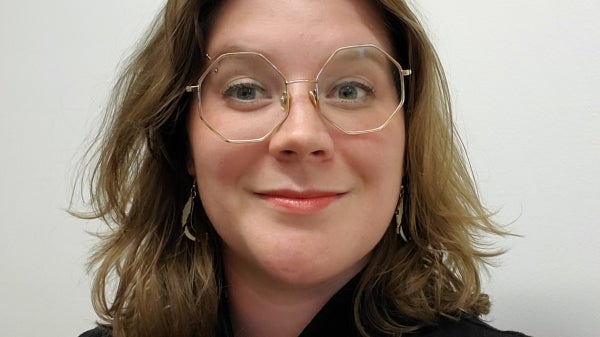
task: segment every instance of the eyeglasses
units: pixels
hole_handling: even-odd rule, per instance
[[[231,143],[250,143],[264,141],[285,121],[289,113],[292,98],[288,90],[289,84],[306,83],[315,87],[307,92],[312,102],[323,118],[336,128],[349,135],[370,133],[382,130],[404,104],[405,92],[403,77],[411,75],[411,70],[404,70],[398,62],[386,52],[375,45],[366,44],[343,47],[334,51],[317,74],[315,79],[302,79],[288,80],[278,68],[262,54],[255,52],[233,52],[221,54],[212,61],[199,79],[196,85],[186,86],[186,92],[197,92],[200,118],[208,128],[225,141]]]

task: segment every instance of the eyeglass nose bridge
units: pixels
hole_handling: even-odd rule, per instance
[[[285,80],[285,90],[280,97],[280,103],[283,109],[288,113],[290,108],[292,98],[288,90],[288,84],[303,83],[315,84],[314,89],[308,91],[311,102],[316,109],[318,105],[318,94],[317,92],[318,88],[317,83],[319,82],[315,79],[298,79],[294,80]]]

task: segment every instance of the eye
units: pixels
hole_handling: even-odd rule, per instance
[[[223,91],[223,96],[226,98],[231,98],[243,101],[249,101],[265,97],[265,90],[261,86],[256,83],[242,83],[244,82],[232,84]]]
[[[344,82],[340,84],[335,87],[336,93],[334,93],[339,99],[348,100],[364,99],[368,96],[373,94],[373,89],[366,85],[358,82],[353,81],[351,82]]]
[[[374,90],[369,85],[356,81],[345,81],[336,84],[327,92],[326,99],[326,103],[345,108],[355,108],[367,105],[370,102],[374,95]]]
[[[273,103],[272,95],[273,89],[268,86],[264,86],[263,83],[250,78],[243,78],[239,79],[233,79],[225,83],[224,88],[221,92],[220,98],[222,106],[226,107],[232,111],[257,111],[264,108]]]

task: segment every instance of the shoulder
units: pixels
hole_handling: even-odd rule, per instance
[[[466,317],[462,317],[458,320],[445,319],[441,321],[439,325],[422,329],[412,335],[412,337],[472,337],[527,337],[527,335],[518,332],[508,331],[502,331],[495,328],[475,317],[467,316]],[[411,334],[406,335],[411,336]]]
[[[112,337],[112,333],[109,329],[102,327],[97,327],[97,328],[87,331],[80,335],[79,337]]]

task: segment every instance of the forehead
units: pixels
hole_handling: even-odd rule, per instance
[[[360,44],[376,44],[391,53],[389,40],[379,12],[370,1],[359,0],[227,0],[217,14],[215,22],[208,39],[208,51],[211,56],[225,52],[245,50],[261,52],[277,63],[283,59],[289,63],[299,62],[306,63],[310,59],[320,63],[339,47]]]

